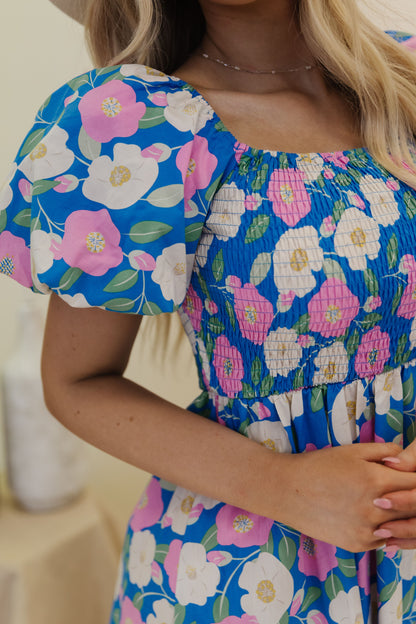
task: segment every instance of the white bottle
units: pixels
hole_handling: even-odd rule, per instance
[[[44,402],[40,370],[40,363],[45,314],[44,308],[35,301],[33,294],[28,300],[24,301],[18,311],[19,328],[16,349],[6,363],[2,378],[3,403],[6,440],[5,444],[8,482],[13,494],[22,507],[30,511],[43,511],[60,506],[70,501],[80,494],[84,488],[88,474],[88,464],[85,444],[56,420],[47,409]]]

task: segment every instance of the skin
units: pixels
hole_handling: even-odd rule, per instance
[[[356,552],[377,548],[386,543],[408,549],[416,546],[416,442],[404,451],[395,444],[356,444],[295,455],[275,453],[233,431],[173,405],[122,377],[141,321],[138,315],[124,315],[95,309],[74,309],[52,294],[46,328],[42,363],[45,397],[49,409],[67,428],[97,447],[127,462],[191,490],[282,522],[310,536]],[[261,76],[233,71],[194,55],[174,73],[195,86],[213,106],[228,128],[239,140],[256,147],[296,152],[318,152],[343,150],[362,145],[355,117],[340,96],[327,85],[320,70]],[[207,32],[200,49],[234,64],[251,68],[298,67],[313,60],[292,18],[291,0],[199,0],[207,21]],[[373,533],[380,529],[389,530],[392,537]],[[259,115],[267,120],[267,124],[258,124]],[[396,458],[396,462],[382,461],[387,457]]]

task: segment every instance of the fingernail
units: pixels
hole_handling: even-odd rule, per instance
[[[397,464],[400,463],[401,460],[399,458],[395,457],[386,457],[381,460],[382,461],[388,461],[388,462]]]
[[[377,507],[381,508],[382,509],[391,509],[393,506],[391,500],[383,498],[378,498],[373,500],[373,504]]]
[[[392,537],[392,535],[391,531],[384,529],[379,529],[375,531],[374,530],[373,534],[375,537],[384,538],[388,538]]]
[[[397,546],[393,545],[391,546],[387,546],[383,549],[388,553],[394,555],[398,552],[399,548]]]

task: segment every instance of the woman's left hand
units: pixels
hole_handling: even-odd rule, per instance
[[[386,537],[386,547],[396,547],[402,549],[416,549],[416,489],[392,492],[383,495],[383,498],[375,501],[376,506],[385,509],[390,509],[397,512],[397,520],[390,521],[379,526],[377,530],[384,533],[379,537]],[[387,466],[400,471],[416,472],[416,439],[405,449],[400,454],[395,457],[383,459],[383,463]]]

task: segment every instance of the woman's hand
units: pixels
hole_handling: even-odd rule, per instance
[[[274,517],[307,535],[353,552],[357,552],[374,549],[382,546],[387,542],[383,534],[373,534],[380,526],[384,527],[393,520],[397,520],[397,512],[391,509],[383,509],[376,506],[373,501],[384,498],[386,492],[398,492],[416,501],[416,475],[405,471],[400,472],[383,464],[384,457],[397,457],[402,450],[396,444],[362,443],[331,448],[295,455],[280,456],[280,477],[286,484],[280,509],[276,509]]]
[[[390,533],[391,537],[386,539],[387,546],[392,548],[395,547],[402,549],[412,549],[416,548],[416,488],[412,489],[399,491],[392,491],[384,495],[379,503],[385,509],[390,510],[392,514],[395,514],[395,518],[380,525],[379,530],[385,531],[386,536]],[[416,473],[416,440],[398,454],[390,458],[385,458],[384,464],[400,472]]]

